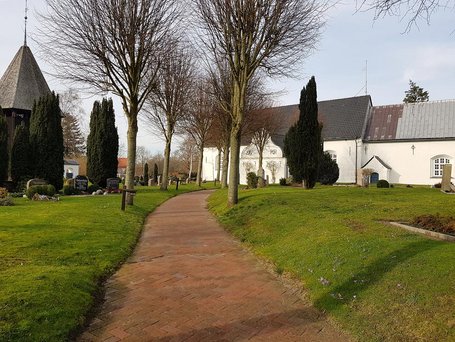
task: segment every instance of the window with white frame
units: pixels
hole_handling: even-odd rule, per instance
[[[440,156],[433,157],[432,160],[432,176],[435,177],[442,177],[443,173],[443,166],[447,164],[451,164],[451,157],[446,155],[438,155]]]

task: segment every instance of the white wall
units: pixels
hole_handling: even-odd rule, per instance
[[[335,152],[337,156],[336,160],[340,171],[339,178],[337,183],[356,183],[356,170],[361,167],[362,157],[361,153],[362,149],[362,144],[361,140],[340,140],[338,141],[325,141],[323,145],[324,152],[325,151]],[[356,144],[357,146],[357,167],[356,164]]]
[[[71,170],[73,174],[73,178],[74,178],[79,175],[79,165],[66,165],[65,163],[64,168],[64,172],[63,177],[65,177],[69,170]]]
[[[269,163],[276,163],[277,168],[275,174],[275,183],[278,184],[280,178],[288,178],[287,164],[286,160],[283,156],[283,153],[279,147],[269,140],[265,148],[263,159],[263,168],[265,172],[265,176],[269,178],[270,183],[273,183],[272,172]],[[246,178],[247,170],[257,173],[259,160],[256,148],[252,145],[241,146],[240,151],[240,184],[247,184]],[[218,150],[215,148],[205,148],[204,152],[202,180],[212,181],[216,178],[218,165],[217,163],[218,157]]]
[[[363,148],[362,153],[362,159],[365,164],[369,159],[375,155],[381,158],[387,164],[391,167],[388,181],[392,183],[411,184],[432,185],[441,181],[442,177],[432,177],[432,166],[431,159],[436,156],[441,155],[446,155],[450,157],[452,164],[455,157],[455,141],[423,141],[421,142],[400,142],[378,143],[366,143]]]

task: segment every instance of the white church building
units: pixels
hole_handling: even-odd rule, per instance
[[[452,162],[455,157],[455,100],[435,101],[419,103],[382,106],[373,106],[370,96],[360,96],[318,102],[319,119],[323,124],[322,138],[324,142],[323,147],[339,165],[340,174],[337,183],[357,183],[360,169],[369,169],[370,181],[375,184],[380,178],[396,184],[411,184],[432,185],[440,182],[442,177],[442,166]],[[283,154],[283,145],[284,137],[289,127],[297,121],[299,114],[298,105],[292,105],[266,109],[277,116],[283,125],[270,139],[264,153],[263,167],[270,183],[278,183],[280,178],[290,177],[286,160]],[[246,174],[251,171],[256,172],[258,168],[258,152],[249,140],[241,145],[240,174],[240,182],[246,185]],[[216,147],[208,147],[204,149],[203,172],[203,179],[208,181],[216,179],[219,157]]]

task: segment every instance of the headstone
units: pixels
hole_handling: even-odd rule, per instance
[[[108,178],[106,181],[106,187],[108,192],[119,192],[119,179],[117,178]]]
[[[157,179],[158,179],[158,183],[157,181],[158,185],[161,185],[161,175],[159,175]]]
[[[441,190],[445,192],[451,192],[451,183],[452,165],[450,164],[447,164],[443,165],[443,174],[441,184]]]
[[[265,186],[265,182],[264,175],[265,177],[265,172],[263,168],[259,168],[257,172],[258,180],[258,185],[259,187],[263,187]]]
[[[88,185],[89,181],[87,177],[85,176],[77,176],[74,180],[74,188],[80,191],[85,192],[88,190]]]
[[[34,179],[30,179],[27,183],[27,188],[28,190],[31,186],[40,185],[48,185],[48,184],[45,180],[36,178]]]
[[[152,186],[155,185],[153,179],[149,179],[148,182],[148,186]]]

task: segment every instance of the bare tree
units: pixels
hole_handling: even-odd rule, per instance
[[[264,70],[270,75],[290,75],[293,66],[303,58],[309,55],[318,39],[323,22],[322,17],[327,5],[315,0],[256,0],[246,1],[224,0],[193,0],[199,15],[202,41],[214,57],[226,59],[228,65],[232,83],[231,89],[232,93],[231,109],[232,125],[230,136],[231,157],[229,175],[228,205],[235,205],[238,201],[238,191],[241,132],[245,113],[246,97],[249,82],[259,70]]]
[[[437,11],[446,9],[453,10],[455,6],[454,0],[443,1],[437,0],[362,0],[357,8],[362,9],[371,10],[375,11],[375,20],[388,15],[398,16],[407,22],[406,31],[409,31],[413,25],[417,25],[418,20],[425,20],[429,25],[432,14]]]
[[[126,184],[127,188],[133,189],[136,158],[136,140],[138,129],[138,114],[155,85],[161,57],[167,51],[168,37],[173,35],[180,16],[180,10],[175,1],[169,0],[47,0],[48,12],[42,15],[44,26],[41,36],[41,44],[50,62],[56,66],[59,76],[80,83],[86,84],[94,90],[104,92],[109,91],[120,97],[128,124],[127,143],[128,141]],[[128,195],[128,204],[133,204],[133,197]]]
[[[193,172],[193,161],[198,157],[198,153],[195,139],[191,135],[187,135],[184,139],[180,144],[176,152],[176,158],[178,158],[184,166],[188,174],[187,183],[191,182],[190,181],[191,175]]]
[[[138,146],[136,150],[136,158],[137,164],[135,170],[136,170],[135,174],[137,175],[141,175],[143,174],[144,166],[148,161],[151,157],[151,153],[150,152],[146,147],[142,146]]]
[[[281,118],[273,114],[265,109],[266,110],[259,110],[252,112],[256,119],[251,125],[253,126],[253,130],[251,142],[255,147],[258,152],[258,167],[259,185],[264,186],[263,158],[265,149],[271,138],[273,134],[280,130],[282,124],[280,120]]]
[[[199,158],[196,182],[199,186],[201,185],[202,177],[203,151],[208,138],[211,126],[212,126],[214,114],[214,100],[210,93],[209,86],[209,82],[203,79],[200,79],[195,86],[194,94],[192,96],[193,102],[192,100],[191,108],[186,119],[185,128],[195,141],[199,150]]]
[[[179,125],[188,111],[188,106],[193,81],[194,67],[192,53],[188,48],[177,46],[162,60],[162,68],[158,71],[156,87],[147,100],[147,104],[145,114],[145,119],[148,125],[162,136],[165,142],[164,161],[161,187],[162,191],[167,189],[172,139]]]

